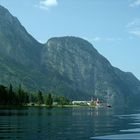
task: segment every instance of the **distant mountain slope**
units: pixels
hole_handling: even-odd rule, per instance
[[[9,83],[9,82],[18,84],[25,81],[27,79],[24,79],[32,70],[36,71],[38,74],[38,69],[40,65],[40,57],[42,46],[43,45],[39,43],[30,35],[29,35],[25,29],[20,23],[17,18],[12,16],[9,12],[8,10],[1,6],[0,7],[0,67],[0,72],[1,74],[0,79],[1,83]],[[32,81],[34,81],[30,79],[33,79],[34,76],[30,75],[28,78],[29,81],[29,79]]]
[[[108,60],[98,53],[89,42],[80,38],[72,37],[61,37],[59,38],[53,38],[49,40],[48,41],[43,50],[42,59],[42,64],[46,70],[53,70],[57,73],[62,77],[64,78],[65,84],[76,92],[77,92],[79,97],[82,99],[89,99],[92,97],[99,97],[99,98],[112,103],[116,103],[123,104],[127,101],[128,102],[130,102],[127,98],[131,97],[132,100],[133,96],[134,95],[139,96],[140,92],[140,83],[138,79],[130,73],[126,73],[116,68],[112,67]],[[75,97],[75,93],[70,93],[71,97],[73,98]],[[80,96],[82,92],[85,95]],[[59,81],[59,79],[56,80]]]
[[[1,51],[0,53],[6,55],[15,61],[21,63],[21,64],[30,66],[31,65],[36,65],[36,63],[39,63],[41,47],[40,48],[41,44],[40,44],[30,35],[29,35],[25,29],[20,23],[17,18],[13,17],[9,12],[8,10],[2,7],[0,7],[0,41]]]
[[[130,73],[126,73],[112,66],[111,65],[108,60],[98,53],[98,51],[87,41],[83,39],[76,37],[57,37],[49,39],[46,44],[41,44],[36,41],[25,29],[16,18],[11,15],[8,10],[0,6],[0,84],[7,84],[11,83],[17,86],[20,84],[25,88],[31,91],[41,90],[45,92],[53,92],[54,94],[65,95],[71,99],[78,100],[89,100],[94,97],[95,98],[99,98],[106,102],[113,104],[122,105],[135,104],[139,102],[140,96],[140,82],[134,75]]]

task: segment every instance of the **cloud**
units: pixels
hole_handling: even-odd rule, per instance
[[[128,6],[132,7],[136,7],[140,6],[140,0],[133,0],[133,2]]]
[[[121,41],[123,39],[118,37],[118,38],[113,37],[115,38],[111,37],[101,37],[97,36],[99,37],[88,38],[84,38],[90,42],[95,43],[106,42],[110,42]]]
[[[96,37],[91,40],[95,42],[99,42],[103,39],[100,37]]]
[[[107,37],[108,38],[104,38],[104,40],[109,42],[120,41],[123,39],[119,38]]]
[[[43,10],[49,10],[49,8],[54,7],[58,5],[58,1],[56,0],[40,0],[39,5],[35,5],[35,7],[37,7]]]
[[[140,19],[136,19],[131,22],[126,26],[127,28],[128,33],[132,35],[134,35],[138,37],[140,37]]]
[[[140,37],[140,30],[138,31],[130,31],[129,33],[137,36]]]
[[[128,23],[127,27],[130,28],[131,28],[134,27],[132,28],[139,26],[140,26],[140,19],[138,18],[136,19],[135,19],[129,23]]]

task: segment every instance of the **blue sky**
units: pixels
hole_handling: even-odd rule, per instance
[[[50,37],[59,36],[76,36],[84,38],[91,42],[96,49],[110,61],[112,65],[119,68],[124,71],[128,71],[133,72],[140,80],[140,17],[140,0],[0,0],[0,4],[7,8],[11,13],[19,19],[22,24],[32,36],[41,42],[46,42]]]

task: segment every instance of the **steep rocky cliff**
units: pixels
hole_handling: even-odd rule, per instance
[[[63,77],[66,85],[71,88],[74,92],[69,95],[73,98],[75,98],[75,92],[77,92],[79,98],[84,99],[89,99],[93,97],[99,97],[99,98],[111,103],[115,103],[123,104],[126,102],[130,102],[127,98],[133,97],[133,95],[138,95],[139,97],[140,89],[140,84],[139,80],[137,80],[133,74],[129,73],[122,72],[122,71],[112,66],[111,65],[108,60],[98,53],[90,43],[80,38],[72,37],[61,37],[59,38],[53,38],[49,40],[48,41],[43,49],[42,60],[42,64],[46,70],[52,70],[54,71],[62,77]],[[59,79],[56,80],[59,81]],[[61,79],[60,82],[61,84]]]

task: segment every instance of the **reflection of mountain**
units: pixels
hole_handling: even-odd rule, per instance
[[[49,39],[46,44],[41,44],[36,41],[31,35],[29,35],[25,29],[16,18],[11,15],[6,9],[0,6],[0,83],[5,84],[11,83],[15,85],[22,83],[23,86],[29,90],[33,91],[39,89],[45,91],[52,91],[52,92],[70,97],[72,99],[78,99],[80,100],[91,99],[91,97],[98,97],[106,101],[119,104],[130,103],[137,100],[139,96],[140,88],[140,82],[130,73],[126,73],[116,68],[112,67],[108,60],[98,53],[90,43],[80,38],[74,37],[67,37],[53,38]]]
[[[92,130],[96,133],[94,133],[95,137],[94,138],[92,137],[91,139],[107,139],[105,140],[114,139],[133,139],[138,138],[140,137],[139,130],[139,121],[140,121],[138,112],[137,111],[133,109],[133,112],[129,107],[129,110],[127,110],[127,115],[126,113],[126,109],[125,109],[122,111],[117,112],[117,110],[115,110],[115,114],[118,114],[114,116],[113,113],[109,112],[109,110],[97,110],[99,111],[99,115],[97,117],[95,116],[93,121],[94,123],[94,130]],[[122,115],[118,115],[120,114],[124,114]],[[102,117],[103,116],[105,117]]]

